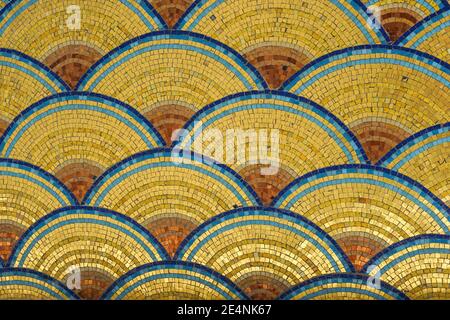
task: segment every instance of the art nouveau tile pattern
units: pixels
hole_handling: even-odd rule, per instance
[[[450,299],[450,6],[447,0],[70,0],[0,0],[0,299],[103,299],[107,300],[140,299],[319,299],[367,300]],[[262,140],[270,143],[266,154],[257,149]],[[247,133],[243,140],[236,132]]]

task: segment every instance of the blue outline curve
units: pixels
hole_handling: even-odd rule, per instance
[[[391,177],[394,176],[409,184],[401,184],[411,190],[413,190],[426,198],[423,193],[433,201],[429,202],[444,215],[450,222],[450,208],[440,199],[420,183],[398,172],[382,167],[366,164],[349,164],[347,165],[338,165],[324,168],[310,172],[294,180],[280,192],[272,201],[271,206],[277,207],[282,203],[279,203],[287,192],[294,190],[300,186],[308,183],[308,179],[316,175],[320,176],[322,173],[335,171],[336,172],[342,170],[342,171],[356,169],[355,172],[362,170],[369,170],[378,171],[383,174],[381,176],[399,182]],[[411,185],[420,190],[418,191],[413,189]],[[372,173],[363,172],[361,173],[370,174],[377,176]],[[343,174],[348,172],[342,172]]]
[[[358,274],[338,273],[330,274],[318,276],[307,280],[290,288],[279,296],[276,300],[292,300],[294,296],[304,292],[303,288],[312,285],[312,288],[316,288],[321,284],[321,280],[332,279],[344,280],[343,283],[354,283],[346,280],[357,280],[357,284],[362,284],[367,283],[369,276],[365,274]],[[386,282],[380,280],[381,288],[377,289],[389,295],[397,300],[410,300],[407,295],[398,289]],[[336,281],[330,283],[341,283]]]
[[[370,52],[359,53],[359,55],[363,55],[377,53],[372,51],[378,49],[386,49],[385,53],[394,54],[397,52],[403,52],[403,56],[424,62],[424,61],[406,54],[412,54],[431,61],[435,64],[439,65],[448,71],[442,70],[447,73],[450,73],[450,64],[431,55],[414,49],[393,45],[377,44],[379,45],[365,45],[350,47],[332,52],[310,62],[284,82],[280,88],[280,90],[288,91],[292,90],[293,85],[294,85],[303,78],[303,75],[308,73],[323,61],[330,58],[338,58],[336,59],[332,59],[324,64],[323,65],[342,59],[341,55],[348,53],[353,55],[354,51],[363,50],[370,50]],[[429,62],[427,62],[430,66]]]
[[[325,242],[330,250],[337,256],[337,261],[341,263],[346,272],[355,272],[354,267],[348,257],[336,241],[323,230],[315,224],[303,216],[288,210],[272,207],[253,206],[255,207],[247,207],[235,209],[222,213],[211,218],[195,228],[191,232],[179,245],[174,255],[174,260],[182,260],[182,257],[190,246],[189,242],[195,238],[198,234],[203,234],[210,229],[207,228],[211,224],[218,225],[222,222],[226,221],[227,218],[239,213],[247,213],[242,217],[247,217],[251,214],[256,215],[264,215],[264,213],[270,213],[274,216],[276,214],[278,218],[283,219],[284,215],[297,221],[296,225],[301,226],[303,230],[308,226],[312,227],[311,231],[319,238]],[[213,224],[221,219],[220,223]],[[236,217],[240,217],[237,214]]]
[[[439,18],[435,21],[429,21],[450,10],[450,5],[447,4],[447,5],[438,11],[437,11],[418,22],[398,38],[394,43],[394,45],[403,47],[404,46],[411,40],[411,36],[413,37],[417,35],[415,32],[417,29],[421,28],[420,32],[421,31],[425,30],[428,25],[426,23],[430,22],[430,25],[435,22],[439,21]],[[423,37],[419,38],[420,39]]]
[[[0,278],[3,273],[10,273],[14,276],[37,276],[32,278],[45,282],[43,283],[51,284],[53,288],[61,291],[61,293],[66,295],[69,300],[80,300],[80,297],[61,282],[58,280],[51,277],[50,276],[35,270],[24,268],[14,268],[6,267],[0,270]]]
[[[374,256],[365,264],[361,270],[362,273],[367,273],[367,268],[372,265],[378,265],[381,261],[385,261],[393,253],[400,252],[406,248],[410,248],[412,244],[413,245],[417,244],[417,241],[423,240],[427,243],[434,243],[433,240],[440,240],[447,241],[450,245],[450,235],[432,234],[424,234],[405,239],[389,246],[378,253]],[[401,255],[404,256],[405,254]]]
[[[129,271],[114,281],[103,293],[99,300],[110,300],[112,295],[119,289],[126,285],[128,281],[143,273],[150,272],[154,270],[165,270],[157,267],[161,266],[172,267],[177,267],[182,270],[189,270],[203,275],[215,280],[220,284],[224,286],[241,299],[250,300],[243,290],[229,279],[216,271],[206,266],[191,262],[170,260],[168,261],[160,261],[143,265]]]
[[[63,193],[68,199],[70,205],[77,205],[78,201],[71,191],[58,179],[54,176],[41,168],[30,163],[25,162],[25,161],[7,158],[0,158],[0,165],[9,163],[18,165],[16,167],[25,171],[33,173],[44,179],[46,181],[51,185],[57,188],[57,190]]]
[[[165,21],[151,4],[148,0],[137,0],[138,3],[145,12],[154,20],[156,25],[161,28],[163,29],[167,29],[168,27],[167,23]],[[3,17],[7,10],[8,12],[20,2],[25,1],[29,1],[27,0],[12,0],[4,6],[0,11],[0,23],[3,19]],[[140,16],[136,14],[137,17],[148,27],[146,23],[142,20]],[[128,6],[124,4],[129,10],[134,11],[128,7]]]
[[[170,257],[165,249],[155,237],[146,229],[131,218],[127,216],[109,209],[78,205],[79,206],[70,206],[57,209],[36,221],[33,225],[31,225],[23,235],[19,238],[11,251],[11,253],[6,265],[9,267],[16,262],[18,253],[23,249],[23,246],[35,232],[45,227],[48,221],[53,221],[58,218],[65,217],[70,214],[78,214],[77,211],[84,210],[84,214],[89,214],[97,218],[102,215],[124,224],[136,231],[141,236],[151,244],[163,260],[170,260]]]
[[[278,90],[266,90],[262,91],[250,91],[233,94],[222,98],[204,107],[195,113],[185,124],[182,129],[191,131],[190,127],[192,123],[202,116],[202,114],[209,112],[212,109],[219,105],[240,97],[244,97],[254,95],[271,95],[275,97],[278,96],[295,100],[297,102],[303,103],[311,106],[311,110],[322,118],[325,119],[337,129],[343,129],[343,132],[339,131],[353,147],[354,151],[357,155],[359,161],[369,163],[369,160],[365,151],[359,141],[350,129],[337,117],[332,113],[323,107],[313,101],[286,91]],[[315,112],[314,109],[317,109],[333,120],[328,119],[319,113]],[[171,147],[176,147],[179,142],[174,140]],[[336,122],[334,125],[332,121]]]
[[[433,132],[430,136],[425,136],[429,133],[440,129],[444,129],[445,131],[450,130],[450,122],[443,124],[439,124],[425,129],[418,132],[414,134],[402,141],[393,148],[384,156],[376,163],[376,166],[380,166],[384,167],[409,149],[417,143],[424,141],[428,138],[435,135]],[[409,145],[415,140],[416,140],[413,145]],[[394,156],[397,152],[398,154]],[[389,163],[385,162],[389,161]]]
[[[24,59],[19,59],[19,61],[23,62],[46,75],[49,80],[63,92],[71,91],[71,89],[66,82],[48,67],[39,61],[30,56],[16,50],[12,49],[4,48],[0,48],[0,57],[4,52],[9,57],[15,59],[14,55]]]
[[[156,148],[138,153],[127,158],[115,164],[105,171],[102,175],[97,178],[92,186],[86,193],[81,203],[85,205],[92,200],[91,198],[98,192],[98,188],[101,186],[100,182],[107,182],[110,178],[118,173],[128,167],[122,167],[127,163],[135,164],[139,161],[148,160],[147,156],[159,153],[171,156],[173,150],[184,151],[181,149],[177,149],[165,147]],[[207,157],[194,152],[189,151],[191,157],[199,157],[202,159],[206,159],[206,163],[212,168],[232,179],[243,191],[254,198],[249,197],[251,201],[259,205],[262,205],[260,198],[250,185],[237,173],[227,166]],[[184,152],[182,159],[188,159],[184,158]],[[109,178],[108,175],[112,175]]]
[[[240,54],[237,51],[218,41],[205,35],[188,31],[176,30],[169,29],[171,30],[163,30],[147,33],[129,40],[110,51],[88,69],[81,78],[74,89],[76,91],[81,90],[85,90],[86,82],[90,80],[104,65],[112,61],[119,55],[129,50],[136,45],[143,43],[149,43],[156,38],[163,36],[168,36],[167,39],[177,39],[170,36],[186,36],[198,39],[198,43],[205,45],[209,47],[214,47],[210,44],[217,45],[220,49],[221,53],[227,56],[236,63],[239,67],[243,69],[244,73],[252,79],[257,87],[261,87],[264,89],[268,89],[268,85],[265,80],[256,68],[251,64]]]
[[[184,28],[187,21],[185,21],[186,17],[191,14],[191,12],[204,6],[200,2],[209,0],[195,0],[188,8],[179,19],[174,26],[173,29],[180,30]],[[367,13],[367,7],[359,0],[343,0],[350,4],[360,15],[363,19],[364,17],[366,21],[370,17]],[[370,30],[374,32],[380,42],[388,43],[390,41],[389,37],[387,33],[382,26],[379,30],[375,30],[370,28],[367,28],[363,31],[367,32]],[[339,10],[345,14],[353,24],[357,27],[357,25],[351,17],[347,16],[347,14],[336,6]],[[365,36],[367,41],[369,42],[369,40],[361,29],[358,28],[363,35]],[[355,3],[356,7],[353,5]],[[376,40],[375,38],[371,40]]]
[[[14,132],[18,125],[23,122],[35,113],[36,111],[51,105],[46,103],[52,100],[56,102],[62,102],[57,100],[59,98],[72,97],[73,99],[77,99],[77,97],[82,97],[79,100],[96,101],[90,98],[97,98],[105,101],[111,103],[110,107],[118,108],[119,107],[125,110],[122,110],[146,129],[143,133],[148,133],[157,142],[156,147],[165,145],[164,141],[160,134],[147,119],[134,108],[121,101],[111,97],[96,93],[88,92],[70,91],[72,92],[64,92],[49,96],[32,104],[32,105],[23,110],[11,123],[0,138],[0,152],[4,152],[6,140],[10,138],[10,134]],[[84,97],[87,99],[82,99]]]
[[[426,0],[419,0],[425,8],[426,8],[430,11],[436,10],[432,7],[432,4]],[[448,5],[447,0],[435,0],[437,1],[432,1],[437,4],[440,9],[445,8],[446,5]],[[375,0],[371,2],[378,2],[378,0]],[[427,4],[423,4],[424,1]]]

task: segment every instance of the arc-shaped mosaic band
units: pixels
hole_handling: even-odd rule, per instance
[[[3,71],[0,75],[0,90],[4,93],[0,99],[0,133],[4,132],[9,124],[28,106],[37,101],[49,95],[63,92],[69,90],[66,84],[58,76],[45,66],[36,60],[22,53],[9,49],[0,48],[0,67]]]
[[[450,220],[450,210],[442,201],[417,182],[399,173],[385,169],[367,165],[343,165],[318,170],[308,174],[292,182],[273,202],[273,206],[290,210],[304,216],[316,224],[336,240],[348,255],[357,269],[361,269],[364,264],[374,255],[381,250],[394,243],[413,236],[426,233],[449,234]],[[346,221],[356,221],[350,225]]]
[[[447,110],[450,97],[450,64],[424,53],[411,49],[392,46],[375,45],[373,46],[359,46],[338,51],[320,58],[307,66],[285,83],[283,89],[313,100],[334,114],[353,131],[364,147],[372,163],[375,163],[391,149],[411,135],[421,130],[450,120]]]
[[[163,135],[169,146],[173,131],[182,127],[187,120],[197,111],[205,105],[231,94],[243,91],[263,89],[268,86],[257,70],[234,50],[206,36],[189,32],[172,30],[150,33],[127,42],[112,51],[94,65],[84,76],[80,81],[78,86],[79,90],[99,92],[129,103],[148,118]],[[131,83],[126,80],[131,77],[135,80]]]
[[[379,165],[399,172],[408,176],[421,183],[448,205],[450,200],[450,192],[448,184],[449,178],[449,168],[450,164],[446,161],[450,156],[450,123],[435,126],[426,129],[415,134],[401,143],[384,157],[378,164]],[[426,158],[426,163],[423,162]]]
[[[336,272],[351,272],[353,268],[347,257],[336,243],[325,232],[309,221],[302,217],[289,211],[263,207],[252,207],[233,210],[214,217],[197,228],[183,241],[175,256],[177,260],[189,261],[209,266],[235,283],[241,288],[252,298],[270,297],[274,298],[293,285],[318,275]]]
[[[361,46],[351,47],[336,51],[321,57],[310,64],[296,74],[283,85],[283,89],[298,94],[304,94],[306,89],[318,81],[325,78],[329,73],[345,69],[353,65],[348,61],[350,60],[357,65],[372,64],[385,65],[394,64],[401,66],[405,66],[412,70],[425,74],[429,74],[434,79],[440,82],[448,87],[449,83],[447,76],[450,68],[449,64],[425,53],[415,50],[396,46],[384,45]],[[390,57],[380,58],[381,55]],[[334,68],[327,68],[333,64]],[[348,58],[353,57],[353,59]]]
[[[10,253],[16,242],[25,231],[34,223],[49,212],[65,206],[75,205],[77,201],[70,191],[60,182],[53,176],[37,167],[27,163],[16,160],[8,159],[0,159],[0,210],[1,214],[0,225],[0,235],[2,239],[2,244],[0,252],[0,258],[6,261],[9,257]]]
[[[126,70],[127,64],[131,67],[130,63],[134,57],[145,58],[148,53],[152,53],[161,49],[170,50],[181,55],[183,50],[189,54],[192,60],[192,54],[199,54],[204,60],[208,57],[212,59],[210,62],[217,67],[228,68],[227,73],[232,73],[239,81],[233,81],[233,85],[242,84],[249,90],[252,88],[265,88],[265,82],[256,70],[241,56],[236,51],[217,41],[204,35],[191,32],[171,30],[172,31],[161,31],[149,33],[127,41],[110,52],[93,66],[85,76],[80,81],[77,89],[90,91],[97,90],[105,85],[105,81],[109,82],[108,78],[111,74],[119,71],[121,67]],[[178,59],[173,62],[181,67],[182,61]],[[114,85],[112,80],[106,86]],[[222,81],[225,74],[220,74]],[[213,72],[210,65],[209,69],[211,73]]]
[[[8,128],[0,140],[0,154],[4,157],[14,158],[30,162],[53,174],[67,185],[81,199],[93,180],[112,165],[133,154],[163,145],[162,139],[159,134],[146,119],[131,107],[117,100],[97,94],[89,93],[64,93],[45,98],[23,111]],[[81,182],[72,176],[72,171],[79,171],[83,173]]]
[[[134,219],[152,232],[163,244],[169,253],[173,254],[182,240],[197,226],[212,217],[222,212],[238,207],[252,206],[260,204],[258,197],[249,185],[232,170],[201,155],[176,149],[165,148],[152,150],[135,155],[119,163],[111,168],[100,177],[86,196],[84,203],[89,205],[103,207],[124,213]]]
[[[277,129],[281,131],[280,153],[285,152],[284,145],[289,145],[292,149],[290,154],[281,154],[281,162],[297,174],[313,170],[315,166],[326,166],[326,159],[319,161],[315,157],[314,164],[310,163],[304,167],[299,166],[300,163],[307,162],[311,155],[321,157],[314,149],[320,149],[320,154],[326,154],[326,158],[331,158],[333,163],[357,163],[366,161],[365,153],[357,140],[350,131],[339,119],[323,108],[310,100],[280,91],[251,91],[230,96],[215,102],[205,107],[194,115],[185,126],[184,130],[175,145],[183,149],[189,149],[198,143],[199,130],[218,129],[224,132],[229,129],[238,128],[242,130]],[[302,125],[309,130],[309,134],[301,130]],[[331,146],[332,152],[327,152],[327,146]],[[296,139],[296,143],[291,143],[290,139]],[[314,148],[311,147],[313,142],[317,143]],[[237,167],[233,163],[230,167]],[[308,125],[301,123],[306,121]],[[313,127],[315,131],[311,133]]]
[[[307,2],[308,5],[303,5],[304,10],[310,9],[306,14],[301,15],[301,5],[298,1],[276,2],[263,1],[263,7],[259,8],[252,2],[247,2],[244,6],[241,2],[235,1],[213,0],[196,0],[186,12],[176,25],[175,28],[189,30],[207,34],[212,33],[221,27],[219,26],[214,27],[214,23],[232,24],[236,25],[237,21],[232,20],[228,21],[224,20],[220,21],[210,17],[221,16],[226,12],[232,19],[238,17],[244,25],[246,19],[251,19],[256,11],[266,21],[269,26],[274,18],[272,10],[283,10],[289,12],[289,15],[282,15],[287,18],[287,23],[292,23],[297,19],[311,19],[319,12],[326,18],[338,15],[342,24],[348,27],[347,31],[353,31],[352,36],[357,38],[361,37],[370,43],[387,40],[386,34],[381,30],[372,30],[367,25],[368,15],[363,4],[357,1],[336,0],[326,1],[315,1]],[[232,34],[214,34],[220,37],[232,37]],[[253,29],[244,28],[240,31],[245,31],[250,33]],[[244,13],[243,17],[235,13],[239,10]],[[288,35],[283,34],[284,38],[291,36],[288,32]],[[273,33],[280,30],[268,30]],[[295,28],[291,28],[294,30],[286,30],[294,33]],[[315,25],[314,20],[310,24]],[[235,29],[230,27],[230,31]],[[254,24],[245,24],[248,26]]]
[[[78,300],[79,298],[74,292],[70,290],[62,283],[42,273],[32,270],[21,268],[5,268],[0,270],[0,298],[3,300]]]
[[[388,42],[388,37],[382,28],[372,28],[374,25],[366,11],[366,7],[360,1],[334,0],[309,0],[301,2],[294,0],[279,0],[247,1],[243,2],[238,0],[198,0],[193,3],[178,22],[175,28],[197,32],[210,36],[222,42],[236,50],[258,69],[265,79],[271,89],[277,89],[288,78],[308,63],[319,57],[335,50],[355,45],[381,43]],[[332,40],[324,35],[333,34]],[[334,21],[340,21],[338,27]]]
[[[332,274],[321,276],[311,279],[291,288],[280,296],[279,299],[284,300],[347,300],[351,299],[358,300],[410,300],[405,294],[388,284],[382,281],[378,284],[374,284],[374,279],[366,275],[356,274]]]
[[[450,258],[450,235],[432,235],[422,235],[404,240],[387,248],[378,254],[363,268],[363,272],[367,272],[370,276],[375,276],[387,282],[396,287],[407,295],[412,299],[448,299],[450,294],[448,284],[450,280],[448,262]]]
[[[448,49],[448,44],[450,40],[449,32],[450,26],[450,7],[448,6],[434,13],[418,23],[400,38],[397,40],[396,45],[408,47],[428,53],[446,62],[450,62],[450,55]]]
[[[166,25],[155,9],[146,0],[124,0],[120,1],[108,0],[80,0],[73,4],[49,0],[13,0],[0,11],[0,47],[12,48],[30,55],[42,61],[56,49],[72,44],[82,44],[94,49],[98,52],[104,54],[131,38],[147,33],[154,30],[165,29]],[[108,34],[108,37],[99,38],[97,32],[101,34]],[[44,36],[51,31],[52,37]],[[80,26],[76,24],[77,17],[80,21]],[[35,39],[30,44],[29,39]],[[55,29],[54,25],[61,26]],[[35,21],[41,21],[37,25]],[[95,34],[90,30],[96,30]],[[111,28],[112,24],[117,27]],[[48,14],[51,10],[52,14]]]
[[[138,267],[120,278],[103,294],[102,299],[109,300],[114,300],[137,299],[142,300],[146,299],[159,300],[185,299],[202,300],[227,300],[248,299],[245,293],[238,287],[228,279],[213,270],[201,265],[193,263],[177,261],[167,261],[165,262],[158,262]]]
[[[167,260],[168,256],[165,250],[150,233],[130,218],[115,212],[106,209],[87,207],[69,207],[57,210],[41,219],[28,229],[18,242],[8,264],[12,267],[27,268],[43,272],[60,281],[67,282],[76,270],[80,275],[82,288],[87,289],[91,286],[99,286],[103,287],[97,295],[101,294],[113,281],[130,270],[146,263]],[[96,295],[89,292],[87,295]]]

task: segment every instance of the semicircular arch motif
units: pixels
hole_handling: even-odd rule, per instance
[[[352,130],[363,146],[370,160],[375,163],[396,145],[414,133],[437,124],[441,124],[449,121],[448,104],[450,97],[450,64],[424,53],[411,49],[393,46],[375,45],[373,46],[360,46],[341,50],[316,60],[285,83],[283,89],[310,99],[321,105],[335,115]]]
[[[176,259],[206,265],[228,278],[241,288],[246,294],[255,299],[263,299],[274,298],[293,285],[319,275],[340,272],[349,272],[353,271],[351,264],[338,245],[322,230],[304,218],[291,212],[279,209],[259,207],[237,209],[217,216],[204,223],[195,230],[183,241],[176,255]]]
[[[108,208],[122,213],[132,218],[152,232],[172,255],[175,252],[180,242],[196,227],[213,216],[234,208],[252,206],[260,203],[258,198],[252,189],[232,170],[198,154],[188,153],[181,150],[167,149],[156,149],[133,156],[112,167],[99,178],[86,196],[84,203],[91,206]]]
[[[278,299],[285,300],[409,300],[407,296],[397,289],[382,281],[378,284],[374,285],[372,280],[369,276],[360,274],[332,274],[317,277],[306,281],[290,289],[281,295]]]
[[[336,50],[350,46],[366,44],[384,43],[388,39],[383,28],[373,28],[368,14],[364,5],[358,1],[336,0],[327,1],[323,0],[309,0],[300,2],[296,0],[259,1],[253,0],[244,2],[237,0],[198,0],[190,7],[174,28],[196,32],[210,36],[228,45],[246,57],[262,73],[272,89],[276,89],[291,75],[308,63],[323,55]]]
[[[0,299],[5,300],[78,300],[79,298],[74,292],[70,290],[62,283],[42,273],[32,270],[20,268],[4,268],[0,270]]]
[[[2,241],[0,256],[4,261],[8,260],[10,254],[16,242],[25,231],[35,222],[46,214],[59,208],[76,204],[77,200],[67,188],[53,176],[33,165],[16,160],[8,159],[0,159],[0,237]]]
[[[145,265],[131,271],[116,281],[103,295],[101,299],[110,300],[190,300],[237,300],[248,299],[246,295],[234,284],[229,280],[213,270],[201,265],[178,261],[162,262]]]
[[[423,186],[409,178],[393,171],[368,165],[345,165],[327,168],[310,173],[298,179],[280,193],[279,197],[274,202],[273,206],[293,211],[304,216],[320,227],[338,242],[355,266],[358,271],[376,254],[388,246],[407,238],[426,233],[450,234],[450,210],[444,203]]]
[[[96,298],[115,280],[130,270],[147,263],[169,259],[167,253],[155,238],[146,230],[130,218],[109,210],[89,207],[67,207],[53,212],[39,220],[27,230],[18,242],[7,266],[18,268],[28,268],[42,272],[62,282],[67,282],[73,275],[78,274],[80,278],[81,296],[87,298]]]
[[[46,98],[29,107],[18,116],[8,128],[0,140],[0,156],[23,160],[38,166],[54,175],[59,179],[81,199],[97,177],[112,165],[138,152],[161,146],[163,142],[159,134],[147,120],[131,107],[117,100],[93,93],[63,93]]]
[[[404,240],[389,247],[384,250],[367,263],[363,270],[365,272],[371,276],[375,276],[399,289],[412,299],[417,300],[448,300],[450,296],[450,289],[448,285],[450,281],[449,263],[450,257],[450,235],[432,235],[423,235]]]
[[[448,205],[450,204],[450,165],[447,160],[450,158],[450,122],[443,125],[438,125],[421,131],[402,142],[382,159],[379,161],[378,165],[397,171],[421,183]]]
[[[340,120],[322,107],[307,99],[279,91],[264,91],[260,92],[246,92],[227,97],[205,107],[193,116],[180,133],[178,140],[174,146],[204,154],[227,165],[240,174],[259,194],[264,204],[268,205],[281,190],[297,177],[319,168],[348,163],[366,163],[366,156],[359,142]]]

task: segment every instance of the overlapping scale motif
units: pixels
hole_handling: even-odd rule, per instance
[[[380,279],[389,283],[401,290],[412,299],[448,299],[450,289],[448,284],[450,280],[449,266],[450,252],[450,236],[446,235],[423,235],[404,240],[391,246],[380,253],[370,261],[364,269],[371,276],[378,274]]]
[[[233,208],[258,205],[259,201],[253,190],[233,171],[225,166],[213,163],[205,164],[202,158],[185,154],[175,149],[158,149],[135,155],[113,167],[100,177],[86,196],[84,203],[91,206],[107,208],[123,213],[132,218],[152,232],[172,255],[173,255],[181,241],[196,227],[210,218]]]
[[[0,0],[0,299],[71,300],[84,299],[123,300],[245,300],[250,299],[319,300],[379,300],[450,299],[450,37],[450,6],[447,0],[77,0]]]
[[[230,279],[245,291],[252,298],[261,299],[274,298],[293,285],[319,275],[340,272],[351,272],[353,269],[347,257],[333,239],[328,236],[325,232],[309,221],[302,217],[291,212],[278,209],[256,207],[238,209],[216,216],[197,228],[181,245],[175,258],[206,265]]]
[[[1,217],[0,222],[1,250],[0,254],[3,261],[7,260],[16,242],[27,229],[39,219],[48,213],[59,208],[70,206],[76,204],[76,200],[69,190],[67,190],[63,184],[53,176],[46,172],[30,164],[16,160],[8,159],[0,159],[0,203]]]
[[[163,142],[159,134],[145,118],[131,107],[119,101],[98,94],[78,93],[65,93],[48,97],[27,108],[15,119],[0,140],[0,156],[26,161],[38,166],[54,175],[75,193],[80,201],[96,178],[102,174],[109,167],[133,154],[152,148],[161,146]]]
[[[376,162],[399,143],[411,135],[431,126],[449,121],[450,79],[450,64],[421,52],[410,49],[380,45],[348,48],[323,57],[312,63],[290,79],[284,86],[285,90],[308,98],[318,103],[342,120],[354,133],[365,149],[370,161]]]
[[[74,300],[79,299],[75,293],[67,289],[65,285],[58,281],[46,275],[33,270],[31,270],[20,268],[6,268],[0,270],[0,299],[5,300],[19,300],[23,299],[44,300]]]
[[[223,276],[204,266],[193,263],[178,262],[160,262],[142,266],[131,271],[119,279],[107,290],[102,298],[106,299],[121,300],[125,299],[132,300],[146,300],[150,299],[163,300],[175,300],[179,299],[190,300],[228,300],[247,299],[247,296],[233,283]]]
[[[91,91],[111,96],[128,103],[149,119],[160,130],[169,145],[173,131],[182,127],[187,120],[197,111],[207,104],[234,93],[251,90],[264,89],[266,84],[259,74],[248,62],[232,49],[212,39],[208,39],[203,35],[179,31],[168,31],[164,32],[151,33],[128,42],[115,49],[98,62],[79,82],[78,90]],[[133,77],[132,83],[126,80]]]
[[[359,270],[377,253],[388,246],[410,237],[417,235],[429,233],[440,234],[450,234],[450,212],[448,207],[440,200],[419,184],[398,173],[370,166],[345,165],[336,167],[325,168],[309,174],[295,181],[280,194],[279,198],[274,201],[274,206],[291,210],[309,219],[330,234],[341,246],[355,266]]]
[[[204,153],[208,151],[211,141],[206,137],[208,130],[218,130],[223,133],[231,129],[236,136],[240,131],[248,133],[247,140],[238,137],[233,150],[233,145],[228,141],[218,148],[222,150],[210,150],[211,157],[220,162],[233,158],[226,164],[242,175],[256,190],[265,204],[269,204],[277,194],[281,190],[297,177],[320,168],[341,164],[352,163],[366,163],[366,154],[354,136],[344,124],[325,109],[311,101],[288,93],[272,91],[268,92],[248,92],[228,97],[205,107],[192,117],[175,145],[179,148],[186,150],[200,151]],[[270,129],[265,135],[269,137],[274,129],[279,131],[279,162],[262,165],[254,165],[255,160],[252,156],[238,162],[237,157],[244,153],[244,149],[256,144],[261,130]],[[268,143],[267,155],[269,159],[275,157],[274,152],[275,147]],[[268,171],[265,175],[260,173],[262,168]],[[270,112],[271,117],[265,117]]]
[[[76,0],[71,2],[47,0],[12,0],[0,11],[0,47],[14,49],[29,55],[39,60],[56,72],[73,87],[75,86],[81,76],[101,57],[125,41],[152,31],[164,29],[166,25],[155,9],[145,0],[129,0],[125,1],[107,0]],[[81,19],[82,23],[78,23],[76,19]]]
[[[82,275],[80,286],[81,290],[80,295],[86,298],[96,298],[116,279],[127,272],[143,264],[167,259],[167,254],[156,239],[141,226],[131,219],[120,214],[103,209],[96,209],[88,207],[69,207],[52,212],[41,219],[28,229],[18,242],[8,264],[12,267],[33,269],[46,274],[58,280],[66,283],[73,272],[73,266],[76,265]]]

